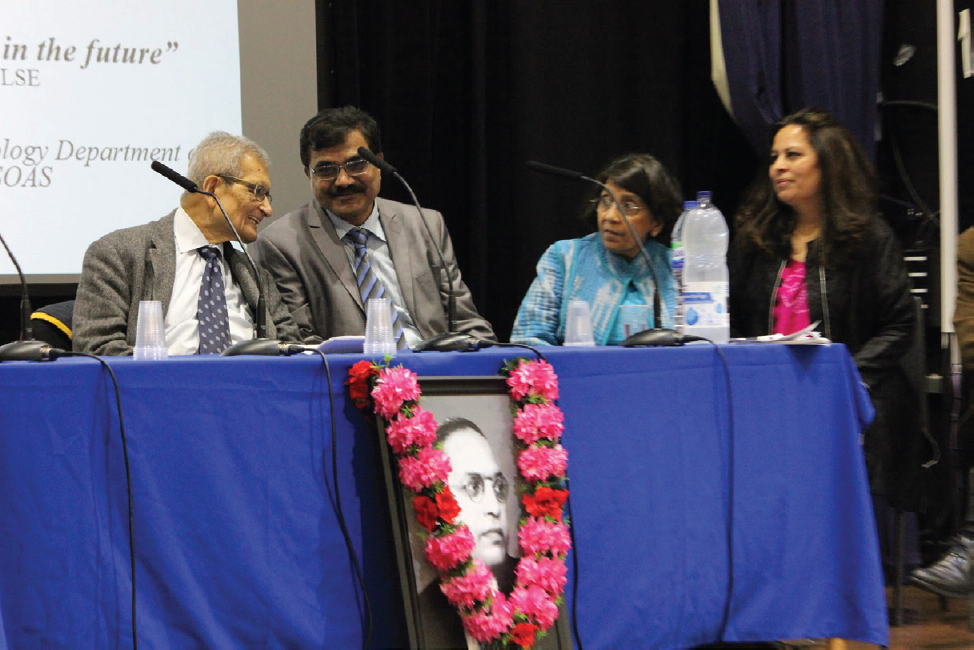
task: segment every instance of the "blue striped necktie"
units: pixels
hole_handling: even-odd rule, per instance
[[[199,354],[218,354],[230,347],[229,322],[219,251],[216,247],[206,246],[198,249],[199,253],[206,261],[199,294],[197,319],[199,326]]]
[[[344,237],[354,245],[354,262],[353,266],[363,306],[367,309],[369,299],[388,297],[385,287],[376,275],[371,266],[367,253],[367,243],[370,233],[366,230],[358,228],[349,231]],[[399,320],[399,313],[390,300],[392,330],[397,344],[397,349],[403,349],[406,345],[402,326]]]

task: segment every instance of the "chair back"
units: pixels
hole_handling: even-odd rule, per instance
[[[72,328],[74,300],[68,300],[41,307],[33,312],[31,316],[31,323],[34,339],[45,342],[53,347],[71,351],[72,343]]]

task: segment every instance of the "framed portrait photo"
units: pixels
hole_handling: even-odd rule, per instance
[[[519,555],[518,526],[523,514],[520,500],[522,479],[518,475],[510,396],[504,378],[494,377],[420,377],[420,406],[435,417],[437,425],[437,442],[449,459],[452,468],[447,482],[461,510],[456,522],[466,524],[474,537],[473,559],[479,559],[490,569],[500,591],[509,595],[514,586]],[[427,532],[417,521],[412,504],[413,493],[401,485],[396,468],[396,460],[386,441],[385,431],[380,417],[379,438],[397,555],[410,644],[414,648],[480,648],[464,631],[459,615],[440,590],[438,572],[425,560],[424,551]],[[535,647],[544,648],[572,648],[565,609],[562,604],[557,621]]]

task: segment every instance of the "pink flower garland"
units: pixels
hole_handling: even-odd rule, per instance
[[[559,439],[563,430],[563,415],[559,408],[553,404],[545,404],[527,403],[520,409],[515,417],[513,427],[516,437],[526,445],[530,445],[545,438],[555,441]]]
[[[440,574],[440,588],[450,603],[458,609],[464,628],[477,642],[531,646],[555,622],[567,579],[565,559],[571,545],[568,525],[562,521],[561,507],[569,492],[564,488],[568,452],[558,443],[564,430],[563,415],[554,402],[558,397],[557,377],[549,363],[520,358],[506,362],[501,372],[506,376],[515,410],[513,429],[519,451],[517,467],[526,484],[523,499],[531,514],[520,524],[519,539],[523,555],[518,565],[516,586],[509,598],[495,588],[492,573],[482,562],[470,558],[476,542],[466,525],[454,523],[455,503],[446,482],[451,469],[448,457],[435,445],[437,426],[434,416],[417,405],[421,394],[416,375],[403,367],[387,368],[363,361],[352,366],[347,383],[354,398],[369,388],[373,411],[385,420],[387,439],[398,459],[400,480],[406,488],[416,493],[423,506],[422,521],[430,532],[423,553]],[[363,400],[355,400],[362,409],[368,406]]]

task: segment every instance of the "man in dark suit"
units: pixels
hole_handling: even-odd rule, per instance
[[[143,300],[161,300],[169,354],[193,354],[199,351],[218,352],[233,343],[252,339],[258,296],[258,282],[245,256],[227,243],[236,239],[215,201],[202,194],[183,194],[180,207],[158,221],[113,232],[93,243],[86,252],[74,307],[74,350],[102,355],[132,355],[136,337],[139,303]],[[267,155],[256,143],[244,137],[216,131],[205,138],[196,148],[189,163],[188,177],[204,190],[217,195],[245,244],[255,241],[259,222],[271,213]],[[262,271],[266,292],[268,337],[299,343],[298,331],[270,278]],[[214,346],[202,350],[199,322],[214,314]],[[219,299],[202,300],[215,287],[219,287]]]
[[[450,277],[455,277],[456,330],[478,338],[495,339],[490,324],[479,315],[458,270],[447,228],[440,212],[424,210],[435,245],[415,207],[379,198],[381,172],[359,156],[358,147],[366,147],[381,158],[380,132],[374,118],[358,108],[325,109],[305,124],[300,135],[301,160],[314,197],[310,202],[267,227],[258,238],[254,254],[273,277],[305,340],[364,334],[366,315],[362,294],[374,297],[377,290],[392,301],[394,328],[401,328],[400,346],[412,346],[449,330],[446,314]],[[358,282],[371,272],[379,285],[369,293]],[[443,274],[435,247],[440,247],[447,270]]]

